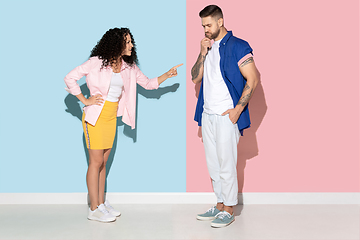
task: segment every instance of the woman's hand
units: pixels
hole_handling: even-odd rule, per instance
[[[84,103],[86,106],[93,105],[101,105],[104,101],[102,97],[102,95],[98,94],[91,96],[87,99],[86,99]]]
[[[159,85],[163,82],[168,78],[172,78],[171,77],[177,76],[177,68],[183,65],[184,64],[181,64],[177,65],[171,68],[170,70],[159,77],[158,76],[158,81]]]
[[[177,68],[183,65],[183,63],[178,65],[177,65],[172,68],[167,72],[168,78],[170,78],[176,76],[177,76]]]

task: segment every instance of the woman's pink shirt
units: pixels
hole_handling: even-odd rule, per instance
[[[128,65],[126,62],[122,61],[121,74],[124,84],[124,89],[120,98],[117,112],[117,116],[122,116],[122,121],[133,129],[135,128],[136,103],[137,83],[148,90],[159,88],[158,78],[150,79],[143,74],[136,64],[132,66]],[[106,100],[112,76],[112,69],[110,66],[101,69],[102,60],[97,57],[92,57],[81,65],[77,67],[67,74],[64,80],[67,86],[66,90],[75,96],[81,93],[80,87],[77,82],[80,79],[84,76],[86,76],[86,82],[91,95],[101,94],[104,100]],[[92,105],[84,107],[85,115],[85,121],[93,125],[95,125],[101,113],[104,103],[100,105]]]

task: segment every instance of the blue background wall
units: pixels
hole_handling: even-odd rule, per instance
[[[118,1],[109,0],[105,2],[84,0],[70,1],[15,1],[0,1],[0,43],[1,99],[0,136],[0,192],[87,192],[85,178],[87,167],[87,160],[81,123],[78,117],[81,111],[74,98],[65,91],[64,76],[75,67],[86,61],[92,48],[107,30],[114,27],[129,27],[136,41],[141,71],[150,78],[158,76],[177,64],[185,63],[186,55],[186,1],[147,0],[137,1]],[[138,87],[137,124],[136,130],[132,130],[119,121],[118,132],[114,147],[116,151],[109,161],[111,166],[108,178],[107,192],[186,192],[185,108],[186,100],[185,65],[178,69],[179,75],[163,83],[158,90],[148,91]],[[80,79],[79,84],[84,84],[86,79]]]

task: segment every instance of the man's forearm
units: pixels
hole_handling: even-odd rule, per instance
[[[192,81],[195,83],[197,83],[201,81],[202,76],[204,68],[204,63],[206,55],[203,55],[200,53],[196,62],[192,68],[191,73],[192,77]]]
[[[227,114],[229,114],[229,117],[231,121],[235,124],[238,120],[245,107],[251,98],[251,97],[258,82],[258,80],[256,79],[248,79],[246,84],[243,90],[242,95],[240,98],[240,99],[235,107],[236,108],[229,109],[222,114],[223,116]]]
[[[256,79],[252,80],[248,79],[246,84],[243,90],[242,95],[239,100],[236,107],[239,108],[241,108],[241,112],[249,102],[257,85],[258,81],[258,79]]]
[[[242,93],[242,95],[238,103],[236,104],[238,105],[242,105],[240,106],[245,107],[248,103],[252,95],[254,88],[255,87],[250,87],[250,86],[247,82]]]

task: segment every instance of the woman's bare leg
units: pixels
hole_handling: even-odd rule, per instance
[[[104,203],[105,184],[106,178],[106,164],[111,151],[111,147],[110,149],[105,149],[103,153],[103,157],[104,161],[103,164],[100,169],[99,178],[99,189],[98,194],[99,198],[99,204]]]
[[[95,210],[100,203],[99,198],[99,174],[101,166],[104,164],[104,151],[103,149],[97,150],[99,149],[89,149],[89,164],[86,178],[87,182],[88,191],[90,200],[90,207],[92,211]]]

